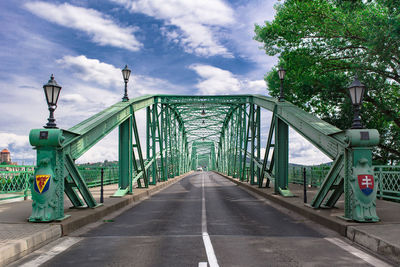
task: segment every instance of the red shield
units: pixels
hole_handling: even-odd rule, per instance
[[[356,176],[358,177],[358,181],[359,187],[361,190],[365,195],[369,195],[373,192],[374,186],[374,179],[373,175],[365,174],[364,174]]]

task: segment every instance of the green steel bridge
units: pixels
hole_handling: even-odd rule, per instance
[[[37,151],[37,162],[32,180],[32,192],[33,206],[30,222],[45,222],[64,219],[64,192],[75,207],[87,207],[94,208],[99,205],[92,196],[82,175],[75,162],[80,157],[115,128],[119,128],[119,150],[118,181],[119,189],[115,192],[114,197],[121,197],[127,194],[134,194],[134,186],[146,187],[204,166],[208,169],[263,187],[273,185],[275,193],[288,197],[293,196],[288,187],[289,167],[288,159],[289,151],[289,126],[295,130],[334,161],[320,186],[319,191],[310,204],[312,208],[332,208],[344,193],[345,203],[345,218],[361,222],[375,222],[379,220],[375,206],[378,185],[374,185],[374,170],[372,164],[372,148],[379,143],[379,133],[373,129],[359,129],[341,130],[287,102],[260,95],[190,96],[168,95],[149,95],[117,103],[67,130],[61,129],[33,129],[30,133],[30,143]],[[141,144],[135,112],[146,109],[146,144]],[[263,140],[261,135],[262,109],[272,112],[267,140]],[[261,155],[261,148],[265,149],[265,154]],[[262,147],[261,141],[267,145]]]

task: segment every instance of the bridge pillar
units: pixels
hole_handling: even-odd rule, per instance
[[[132,182],[131,184],[132,178],[132,144],[133,146],[132,139],[132,118],[130,117],[122,123],[119,127],[119,189],[116,194],[120,191],[124,196],[127,192],[132,193]]]
[[[62,130],[60,129],[35,129],[31,131],[29,139],[32,146],[33,145],[37,151],[37,165],[33,176],[31,179],[32,209],[32,213],[28,220],[32,222],[49,222],[55,220],[60,220],[64,218],[64,178],[66,175],[64,165],[64,152],[60,148],[63,141]]]
[[[279,118],[276,118],[275,123],[275,143],[274,152],[276,157],[274,162],[275,166],[274,165],[275,177],[274,190],[276,194],[280,194],[284,196],[293,196],[288,187],[288,171],[289,161],[288,146],[289,132],[288,125],[284,121]]]
[[[346,137],[348,145],[344,152],[345,159],[344,166],[345,170],[344,176],[345,182],[344,186],[345,198],[345,211],[344,218],[350,220],[361,222],[376,222],[380,220],[376,213],[376,199],[378,183],[374,176],[374,172],[372,164],[372,148],[379,143],[379,134],[377,130],[365,129],[353,129],[346,131]]]

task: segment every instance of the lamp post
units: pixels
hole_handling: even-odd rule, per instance
[[[280,92],[279,101],[284,101],[283,85],[283,81],[286,73],[286,70],[281,66],[278,71],[278,73],[280,81]]]
[[[128,83],[131,71],[126,64],[123,70],[122,68],[122,73],[125,84],[125,88],[124,95],[122,99],[123,102],[125,102],[129,100],[127,92],[127,83]]]
[[[201,115],[204,116],[206,115],[205,108],[205,106],[203,102],[202,104],[202,110]]]
[[[43,127],[46,128],[57,128],[56,125],[54,116],[54,112],[57,107],[57,104],[60,92],[62,87],[58,85],[56,81],[54,79],[54,75],[52,74],[47,84],[43,85],[43,87],[50,114],[48,119],[48,123]]]
[[[354,80],[350,86],[348,87],[350,95],[351,100],[353,105],[354,113],[353,123],[352,124],[351,129],[362,129],[363,127],[361,123],[360,114],[360,107],[362,103],[365,90],[365,86],[359,81],[357,76],[355,76]]]

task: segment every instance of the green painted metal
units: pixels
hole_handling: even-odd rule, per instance
[[[132,145],[133,147],[132,140],[132,121],[131,117],[126,117],[128,118],[119,125],[119,188],[117,192],[112,196],[117,197],[121,197],[125,193],[132,193],[132,184],[131,180],[132,174],[132,158],[133,152]]]
[[[275,180],[274,187],[275,193],[278,193],[284,196],[293,196],[288,187],[288,182],[289,150],[289,135],[288,126],[282,119],[278,118],[275,121],[275,144],[274,151],[276,156],[274,169],[275,171]]]
[[[375,176],[379,180],[378,197],[381,199],[385,199],[400,202],[400,166],[374,166],[374,170]]]
[[[70,198],[70,199],[79,200],[79,204],[75,205],[76,201],[74,204],[75,207],[82,207],[83,201],[81,201],[79,196],[77,193],[77,189],[89,208],[93,208],[103,205],[101,204],[97,204],[90,192],[85,181],[84,180],[70,155],[66,154],[65,157],[65,167],[69,175],[70,180],[69,182],[67,178],[66,184],[68,182],[71,190],[65,191]]]
[[[30,192],[29,189],[30,186],[29,181],[33,174],[34,170],[34,166],[28,165],[0,165],[0,200],[4,200],[9,199],[22,197],[27,198]]]
[[[375,222],[380,220],[376,213],[376,197],[378,187],[376,177],[375,179],[372,163],[372,147],[379,143],[379,133],[375,130],[352,130],[346,130],[346,135],[349,146],[345,149],[345,157],[348,161],[345,161],[344,189],[345,193],[345,211],[344,218],[354,220],[360,222]],[[367,190],[362,190],[362,185],[367,186]]]
[[[127,193],[133,193],[133,185],[146,186],[165,180],[195,169],[200,165],[258,185],[263,186],[266,177],[266,187],[273,180],[276,193],[286,196],[291,195],[288,186],[288,127],[293,128],[328,156],[335,162],[323,182],[320,190],[311,205],[316,209],[322,206],[333,207],[339,198],[344,192],[346,201],[346,218],[361,221],[373,221],[377,219],[373,212],[373,201],[368,202],[364,196],[357,193],[353,177],[350,173],[361,169],[367,171],[371,169],[369,154],[378,136],[377,132],[372,130],[361,130],[369,133],[370,141],[358,137],[361,132],[343,131],[302,110],[286,101],[280,102],[273,98],[255,95],[215,96],[196,96],[152,95],[118,103],[75,126],[68,130],[49,131],[47,140],[40,139],[38,134],[41,130],[33,130],[31,142],[38,150],[38,162],[36,172],[40,174],[47,171],[56,178],[49,193],[44,200],[37,196],[37,202],[55,203],[54,215],[33,215],[36,221],[46,221],[61,218],[63,214],[60,204],[62,198],[55,200],[55,195],[59,196],[65,191],[77,207],[85,204],[78,199],[75,188],[81,190],[80,194],[87,206],[95,206],[84,184],[84,180],[73,162],[115,128],[119,126],[119,191],[114,195],[121,196]],[[264,158],[261,160],[261,109],[265,109],[273,112]],[[135,111],[146,108],[146,158],[143,157],[135,116]],[[362,215],[358,212],[360,204],[364,209]],[[75,184],[67,183],[64,189],[64,179]],[[369,213],[365,210],[367,204]]]
[[[28,220],[32,222],[47,222],[64,218],[64,202],[63,198],[64,194],[64,179],[68,174],[64,165],[65,163],[65,155],[61,149],[63,133],[62,129],[49,129],[45,130],[39,129],[35,129],[30,131],[30,144],[36,146],[37,154],[37,164],[35,168],[35,172],[31,182],[32,204],[32,213]],[[74,191],[70,193],[74,196]]]

